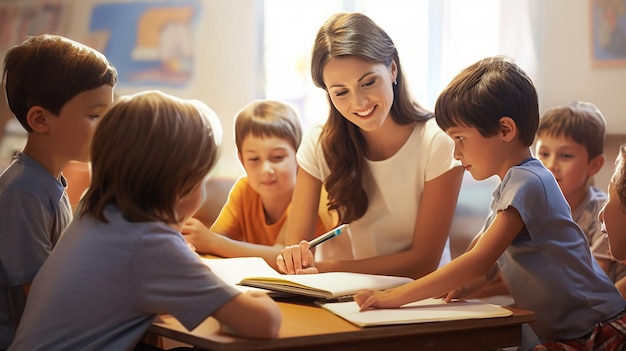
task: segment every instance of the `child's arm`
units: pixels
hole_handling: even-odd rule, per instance
[[[454,298],[476,298],[487,297],[497,295],[508,295],[509,293],[507,288],[501,278],[498,267],[494,264],[486,275],[464,286],[453,291],[449,292],[441,297],[445,297],[448,301]],[[481,234],[475,236],[467,247],[466,252],[471,250],[476,244],[480,238]]]
[[[181,232],[185,237],[196,249],[200,253],[212,254],[222,257],[261,257],[276,270],[276,257],[284,246],[284,234],[280,235],[273,246],[257,244],[231,239],[226,236],[215,233],[208,228],[201,222],[194,218],[190,218],[183,226]]]
[[[241,336],[251,338],[260,338],[264,339],[276,337],[280,328],[282,317],[279,309],[277,305],[267,294],[251,291],[241,294],[229,301],[211,315],[230,330]],[[243,316],[253,316],[253,318],[246,318]]]
[[[470,297],[475,293],[482,290],[489,282],[486,276],[481,276],[473,281],[468,283],[461,287],[451,291],[446,294],[438,297],[443,298],[448,302],[454,299],[460,299]]]
[[[373,307],[378,308],[393,308],[401,306],[407,303],[441,295],[447,292],[452,291],[486,274],[524,226],[518,211],[514,207],[510,207],[506,210],[498,212],[493,222],[486,230],[473,248],[441,268],[415,281],[393,289],[382,291],[363,290],[355,295],[355,300],[363,310]]]

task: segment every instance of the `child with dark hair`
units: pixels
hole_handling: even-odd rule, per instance
[[[433,273],[400,287],[384,291],[362,290],[354,296],[361,309],[398,307],[410,302],[447,294],[446,299],[462,297],[479,289],[493,277],[493,267],[497,267],[517,306],[535,312],[535,320],[529,324],[533,331],[524,330],[521,350],[621,350],[626,340],[626,302],[591,254],[585,234],[573,220],[569,206],[552,173],[538,160],[532,157],[530,149],[539,123],[538,100],[532,80],[509,58],[499,56],[482,59],[461,71],[443,91],[436,102],[435,113],[438,124],[455,141],[455,156],[477,181],[496,175],[502,181],[493,193],[491,212],[478,238],[469,250]]]
[[[12,162],[0,176],[0,330],[0,350],[5,349],[9,346],[21,317],[30,284],[74,215],[66,190],[67,182],[62,170],[72,161],[88,162],[89,158],[89,144],[98,121],[113,101],[113,89],[117,82],[117,72],[102,54],[87,46],[64,37],[52,35],[41,35],[29,38],[7,51],[4,62],[3,77],[8,105],[13,114],[28,133],[27,141],[23,151],[14,156]]]

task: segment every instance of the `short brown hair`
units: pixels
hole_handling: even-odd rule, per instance
[[[460,72],[443,91],[437,99],[435,107],[435,117],[439,127],[445,131],[452,127],[459,125],[476,129],[485,138],[496,135],[500,129],[499,121],[503,117],[507,116],[514,120],[519,132],[519,141],[526,146],[530,146],[533,142],[538,127],[539,119],[538,97],[534,85],[528,76],[511,58],[504,56],[495,56],[482,59],[469,66]]]
[[[245,138],[251,134],[258,137],[276,137],[287,140],[296,151],[299,148],[302,137],[302,129],[299,117],[293,108],[286,104],[278,101],[268,100],[254,100],[242,108],[237,114],[235,118],[235,141],[238,152],[241,152],[242,145]]]
[[[148,221],[160,221],[168,223],[178,223],[174,206],[180,198],[192,192],[202,181],[216,164],[221,138],[221,128],[218,118],[210,108],[198,100],[185,100],[156,91],[148,91],[121,98],[105,113],[95,131],[91,147],[92,165],[92,182],[80,205],[80,215],[89,214],[105,222],[103,211],[108,204],[115,204],[130,222]]]
[[[95,89],[105,85],[115,86],[117,82],[117,72],[103,54],[85,45],[61,36],[44,34],[38,36],[34,36],[11,48],[7,53],[4,60],[3,81],[6,85],[6,93],[8,105],[12,112],[27,132],[33,131],[26,119],[28,111],[34,106],[40,106],[57,116],[64,105],[79,93]]]
[[[537,133],[538,138],[544,133],[552,136],[570,138],[579,144],[584,145],[588,153],[589,160],[603,154],[604,143],[605,139],[605,118],[597,107],[593,103],[578,101],[574,101],[565,105],[556,107],[548,110],[541,118]]]

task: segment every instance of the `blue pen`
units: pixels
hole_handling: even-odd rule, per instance
[[[311,249],[312,248],[336,236],[340,234],[344,231],[348,230],[348,224],[342,224],[334,229],[313,239],[313,240],[309,241],[309,245]]]

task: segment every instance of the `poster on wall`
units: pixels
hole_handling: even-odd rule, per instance
[[[592,60],[593,65],[597,67],[610,66],[619,66],[626,67],[626,0],[590,0],[591,4],[591,12]]]
[[[66,6],[64,1],[51,1],[32,0],[26,1],[0,3],[0,51],[2,58],[9,48],[20,43],[30,36],[38,35],[46,33],[53,34],[66,35],[62,26],[65,15]]]
[[[140,1],[101,3],[93,6],[90,22],[90,34],[101,41],[105,55],[118,70],[118,85],[129,87],[137,86],[184,87],[192,80],[194,64],[193,39],[201,9],[200,0],[163,0],[159,1]]]
[[[7,52],[11,47],[19,44],[29,37],[47,33],[67,36],[63,25],[68,15],[67,8],[67,0],[20,0],[18,1],[0,1],[0,67]],[[26,132],[14,117],[8,106],[5,96],[4,86],[0,86],[0,172],[10,163],[12,154],[23,149],[26,142]]]

